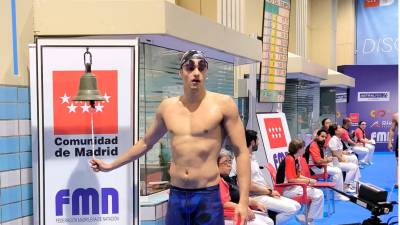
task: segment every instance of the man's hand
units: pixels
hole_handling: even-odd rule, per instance
[[[347,160],[342,156],[338,158],[339,160],[339,162],[347,162]]]
[[[388,145],[388,149],[389,151],[393,151],[393,144],[389,141]]]
[[[309,183],[311,184],[315,184],[317,181],[314,179],[309,179]]]
[[[245,225],[246,220],[248,217],[248,206],[241,203],[240,203],[236,206],[235,210],[235,214],[234,218],[236,222],[235,224]]]
[[[96,172],[102,171],[103,172],[107,172],[111,170],[112,170],[112,165],[101,160],[93,158],[90,162],[89,162],[92,169]]]
[[[351,152],[346,150],[342,152],[344,155],[351,155]]]
[[[272,190],[271,195],[270,193],[271,197],[280,198],[281,195],[280,194],[278,191]]]
[[[249,207],[248,210],[247,221],[250,221],[255,219],[255,214]]]
[[[263,212],[266,212],[267,211],[267,207],[263,204],[261,202],[255,201],[257,202],[253,205],[253,209],[256,210]]]

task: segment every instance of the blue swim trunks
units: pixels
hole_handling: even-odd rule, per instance
[[[166,218],[166,225],[224,225],[223,207],[220,196],[219,185],[198,189],[185,189],[172,186],[170,189],[170,193]]]

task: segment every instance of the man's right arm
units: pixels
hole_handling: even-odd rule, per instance
[[[395,132],[397,125],[397,120],[393,118],[392,121],[391,126],[389,131],[388,144],[388,149],[392,151],[393,147],[393,141]]]
[[[137,142],[129,149],[126,151],[111,163],[105,163],[104,161],[97,159],[93,159],[90,161],[92,169],[97,172],[102,171],[106,172],[117,168],[137,159],[144,154],[153,147],[153,146],[167,131],[162,115],[162,111],[165,103],[163,101],[158,108],[156,114],[155,118],[151,126],[146,132],[145,136]]]
[[[312,143],[309,148],[310,156],[315,164],[319,165],[321,164],[325,164],[330,162],[330,160],[326,159],[325,159],[320,156],[319,147]]]
[[[258,195],[270,195],[272,192],[272,190],[266,186],[257,184],[258,183],[252,182],[250,184],[250,191],[257,194]]]

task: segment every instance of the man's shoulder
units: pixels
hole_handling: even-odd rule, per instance
[[[171,97],[163,99],[160,104],[160,107],[164,107],[172,104],[176,104],[179,100],[180,96],[174,96],[176,97]]]
[[[332,137],[331,137],[330,141],[335,142],[339,142],[340,140],[340,138],[335,135]]]
[[[328,143],[330,146],[335,145],[340,141],[338,137],[335,135],[334,136],[330,138],[329,143]]]
[[[314,141],[312,141],[310,145],[310,149],[309,147],[310,151],[311,151],[315,149],[318,149],[319,151],[319,147],[318,144]]]
[[[232,100],[232,97],[228,95],[223,94],[215,92],[208,91],[207,94],[208,92],[209,96],[213,98],[214,100],[219,101],[228,101]]]
[[[213,102],[218,105],[218,106],[225,115],[225,112],[230,113],[236,111],[234,110],[236,106],[236,105],[232,97],[228,95],[223,94],[214,92],[208,92],[209,95]]]
[[[178,104],[179,100],[179,96],[175,97],[172,97],[163,99],[159,105],[157,111],[162,114],[168,111],[168,109],[173,109]]]
[[[288,154],[285,158],[285,163],[294,163],[295,161],[294,157],[289,155]]]

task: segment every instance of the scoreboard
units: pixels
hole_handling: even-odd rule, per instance
[[[290,7],[290,0],[265,0],[264,3],[263,31],[262,32],[263,36],[262,40],[263,44],[262,49],[262,57],[259,87],[259,102],[283,102],[284,100],[286,76],[288,56],[289,25]]]

